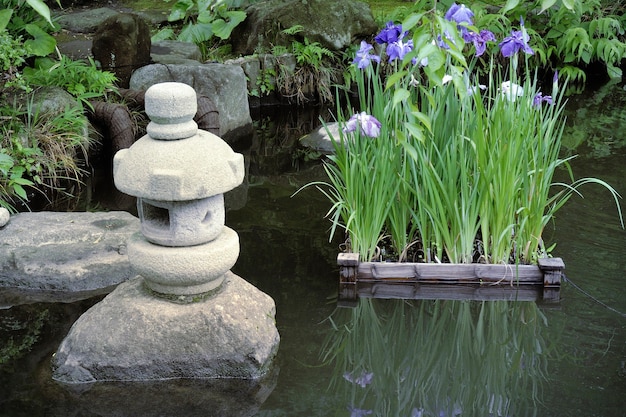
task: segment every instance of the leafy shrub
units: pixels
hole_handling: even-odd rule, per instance
[[[309,100],[309,97],[317,95],[320,102],[332,102],[333,98],[332,88],[339,77],[339,61],[336,54],[318,42],[313,42],[305,37],[301,40],[294,39],[289,47],[282,45],[276,45],[272,47],[271,53],[278,57],[288,54],[294,55],[296,62],[295,70],[280,64],[279,57],[278,75],[275,79],[280,94],[285,97],[294,98],[296,103],[301,104]],[[296,35],[304,29],[301,25],[295,25],[282,31],[286,35]]]
[[[3,121],[0,131],[0,204],[14,211],[18,202],[28,205],[29,197],[26,188],[48,195],[55,192],[66,192],[66,186],[79,182],[85,172],[80,162],[86,160],[90,140],[87,134],[87,121],[80,106],[69,107],[58,113],[41,113],[36,109],[32,97],[23,105],[0,107],[0,117]]]
[[[91,58],[87,61],[75,61],[66,56],[62,56],[60,60],[56,61],[48,58],[43,58],[36,61],[35,67],[31,68],[25,68],[24,73],[24,77],[27,82],[32,85],[43,86],[58,86],[63,88],[82,102],[88,105],[88,100],[93,98],[105,96],[110,91],[114,89],[115,75],[109,72],[100,70]]]
[[[17,87],[23,89],[27,88],[25,83],[21,77],[21,74],[18,69],[23,65],[25,61],[24,57],[28,55],[27,51],[20,38],[16,38],[8,34],[5,29],[0,32],[0,87]]]
[[[0,60],[2,96],[0,138],[0,205],[14,211],[16,203],[20,202],[27,206],[30,199],[28,188],[47,195],[60,192],[69,193],[69,188],[79,182],[84,172],[82,164],[86,159],[90,139],[87,133],[87,121],[83,114],[83,108],[79,103],[88,104],[89,99],[106,95],[113,87],[115,75],[100,71],[91,59],[87,62],[75,61],[59,54],[59,61],[47,57],[56,50],[56,41],[47,32],[55,27],[50,16],[50,11],[43,0],[0,0]],[[53,114],[39,112],[31,96],[21,105],[17,95],[5,87],[16,87],[30,93],[36,86],[55,86],[63,88],[80,100],[75,105]],[[37,57],[34,67],[23,67],[29,57]]]
[[[173,39],[197,44],[206,56],[207,48],[206,42],[216,37],[222,40],[228,39],[234,28],[246,18],[246,13],[241,10],[233,10],[233,7],[239,6],[239,2],[232,0],[179,0],[172,6],[168,21],[174,23],[182,23],[182,27],[177,34],[171,26],[162,29],[152,37],[153,41]]]
[[[476,17],[475,26],[492,30],[499,39],[506,35],[519,21],[523,16],[526,29],[531,38],[530,44],[535,52],[534,56],[526,62],[529,68],[542,70],[548,74],[557,69],[562,79],[568,79],[570,87],[584,86],[591,65],[598,64],[605,69],[605,76],[618,79],[622,77],[621,62],[626,57],[625,16],[623,3],[602,2],[601,0],[509,0],[486,3],[476,2],[471,5]],[[418,0],[408,9],[414,13],[422,13],[440,7],[447,7],[451,1],[434,4],[431,0]],[[402,8],[401,13],[391,13],[388,20],[401,21],[407,14],[407,9]]]
[[[624,17],[617,14],[612,10],[603,6],[600,0],[576,0],[558,1],[554,0],[536,1],[526,1],[516,0],[508,2],[506,7],[500,11],[512,19],[527,10],[538,10],[539,13],[528,15],[527,24],[534,40],[533,46],[537,52],[534,64],[539,67],[551,67],[557,69],[562,76],[568,78],[571,82],[583,85],[586,81],[586,72],[591,64],[602,64],[609,78],[622,78],[622,72],[619,66],[626,53],[626,46],[624,34]]]
[[[49,8],[43,0],[0,0],[0,30],[5,29],[13,37],[17,39],[23,39],[24,46],[29,54],[24,56],[46,56],[52,53],[56,50],[56,40],[47,32],[56,28],[51,19]]]

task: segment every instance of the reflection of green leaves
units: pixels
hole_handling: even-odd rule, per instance
[[[0,346],[0,366],[20,357],[31,350],[33,346],[40,338],[44,326],[49,320],[49,310],[44,310],[38,313],[28,314],[27,319],[18,321],[16,320],[11,327],[6,327],[6,320],[0,330],[3,336]]]
[[[593,158],[603,158],[614,154],[621,149],[626,149],[626,136],[618,133],[626,130],[626,94],[623,89],[618,88],[619,80],[614,80],[594,91],[593,95],[585,96],[584,100],[577,98],[571,101],[568,107],[568,122],[563,134],[563,145],[571,153],[584,146],[585,151],[578,151],[583,155]]]
[[[329,332],[323,358],[333,365],[334,372],[331,386],[350,406],[373,411],[373,415],[408,416],[414,408],[424,410],[424,415],[456,415],[453,411],[461,409],[464,415],[517,415],[519,410],[532,409],[540,399],[541,386],[547,375],[546,363],[551,348],[545,341],[543,333],[547,326],[546,319],[535,303],[498,301],[481,302],[430,300],[413,301],[361,299],[355,310],[339,310],[332,319],[333,329]],[[345,373],[356,375],[373,372],[372,383],[364,387],[350,383],[341,376]]]

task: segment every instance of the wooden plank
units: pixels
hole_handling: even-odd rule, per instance
[[[358,266],[359,264],[359,254],[357,253],[339,253],[337,259],[337,261],[338,265],[343,266]]]
[[[549,287],[556,286],[560,286],[563,273],[565,267],[564,263],[561,258],[544,258],[538,260],[538,266],[541,270],[543,274],[543,278],[544,286]]]
[[[338,263],[340,267],[340,278],[339,299],[343,302],[352,302],[361,297],[418,299],[423,298],[431,299],[508,300],[534,301],[539,300],[551,302],[559,301],[561,278],[565,267],[561,258],[540,259],[537,265],[467,264],[402,263],[384,262],[359,262],[358,254],[343,253],[338,255]]]
[[[359,264],[357,273],[358,281],[367,280],[403,280],[425,282],[477,282],[501,282],[539,283],[543,282],[543,274],[537,265],[516,265],[478,264],[444,264],[422,263],[386,263],[364,262]]]

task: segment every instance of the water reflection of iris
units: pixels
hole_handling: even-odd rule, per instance
[[[541,396],[542,384],[547,375],[547,346],[542,334],[547,325],[546,318],[534,302],[486,301],[479,302],[444,300],[406,301],[361,299],[356,309],[338,309],[330,320],[333,325],[324,350],[324,359],[334,364],[335,373],[330,386],[344,397],[346,406],[352,416],[378,415],[411,417],[472,415],[532,415]]]

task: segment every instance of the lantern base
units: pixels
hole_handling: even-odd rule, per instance
[[[228,272],[221,289],[215,296],[197,302],[180,305],[155,297],[146,289],[144,280],[138,276],[120,285],[110,294],[83,314],[76,322],[52,358],[53,380],[71,384],[105,381],[142,381],[184,378],[232,378],[253,379],[260,378],[268,372],[278,349],[280,338],[275,323],[275,304],[272,298],[235,274]]]
[[[228,227],[224,227],[221,234],[215,239],[207,243],[195,246],[177,247],[168,247],[154,244],[150,242],[140,233],[133,234],[127,244],[130,264],[133,270],[144,278],[148,287],[156,293],[178,296],[190,296],[201,295],[216,289],[221,285],[224,278],[224,274],[234,266],[239,256],[239,239],[237,233]]]

